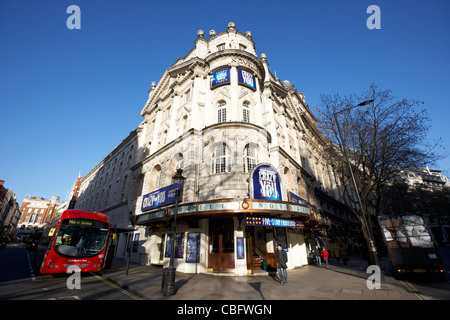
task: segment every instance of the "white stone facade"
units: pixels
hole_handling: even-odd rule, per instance
[[[76,208],[89,211],[100,211],[109,215],[109,221],[122,231],[130,227],[129,213],[138,217],[138,226],[134,233],[139,235],[139,245],[132,258],[147,263],[168,265],[168,259],[164,256],[166,234],[171,232],[169,210],[172,206],[142,211],[142,199],[144,195],[169,185],[177,168],[182,168],[185,179],[180,205],[191,214],[180,215],[177,233],[184,233],[185,243],[189,233],[200,233],[200,263],[186,263],[186,252],[177,260],[177,270],[185,272],[211,272],[212,248],[215,244],[214,219],[231,219],[234,251],[233,266],[219,269],[231,269],[236,274],[246,274],[249,269],[250,240],[254,251],[262,250],[261,255],[272,254],[275,238],[270,232],[273,228],[257,227],[252,231],[244,227],[244,218],[257,215],[256,202],[250,201],[249,209],[242,209],[249,196],[249,174],[258,164],[267,163],[277,171],[281,185],[282,201],[288,202],[288,192],[293,193],[308,201],[316,210],[297,215],[289,205],[285,203],[287,209],[260,211],[266,216],[301,219],[309,228],[329,225],[327,219],[319,214],[320,204],[315,198],[314,188],[319,188],[330,196],[339,200],[341,196],[331,166],[324,155],[324,141],[316,128],[316,120],[305,101],[305,96],[287,81],[282,82],[270,72],[266,54],[257,55],[251,32],[242,33],[236,30],[234,23],[230,23],[227,30],[218,34],[212,29],[207,40],[202,30],[198,31],[194,48],[165,71],[158,83],[153,81],[148,100],[141,111],[143,122],[90,172],[83,177]],[[307,244],[305,240],[305,229],[286,228],[290,269],[307,263]],[[116,247],[116,256],[126,256],[126,246],[129,236],[122,232]],[[201,210],[204,204],[222,204],[224,210]],[[244,258],[238,257],[238,238],[244,238]],[[223,250],[225,233],[218,235]]]

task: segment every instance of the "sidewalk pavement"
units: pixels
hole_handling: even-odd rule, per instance
[[[370,274],[366,273],[367,265],[366,261],[360,260],[350,260],[346,266],[337,264],[332,259],[328,268],[309,265],[292,270],[288,270],[288,286],[281,286],[277,277],[273,274],[238,276],[207,274],[188,274],[177,272],[175,282],[176,295],[169,297],[164,296],[161,291],[163,268],[158,266],[145,266],[134,263],[130,263],[128,275],[125,275],[126,265],[126,260],[120,259],[114,259],[111,269],[105,269],[101,271],[102,276],[111,280],[123,287],[145,299],[154,300],[418,300],[419,297],[405,288],[402,283],[388,276],[382,276],[381,289],[368,289],[367,280]]]

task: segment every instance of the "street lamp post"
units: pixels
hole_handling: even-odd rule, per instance
[[[345,112],[357,107],[366,105],[371,103],[375,100],[367,100],[355,106],[333,113],[336,124],[344,153],[348,166],[351,176],[353,185],[355,189],[359,206],[360,206],[363,219],[364,229],[364,233],[366,234],[366,238],[368,243],[369,252],[372,257],[373,262],[378,266],[380,266],[377,255],[376,251],[376,247],[368,225],[364,207],[363,207],[356,182],[348,155],[346,149],[346,145],[345,140],[341,132],[338,119],[338,114]]]
[[[180,183],[180,188],[175,190],[175,205],[174,218],[172,230],[172,235],[170,243],[171,253],[170,258],[169,267],[164,269],[163,272],[162,285],[161,292],[166,296],[172,296],[176,294],[174,285],[175,283],[176,268],[174,266],[175,251],[176,237],[176,223],[178,211],[178,204],[182,186],[185,178],[182,175],[182,169],[177,169],[177,171],[174,175],[172,179],[174,183]]]
[[[130,262],[131,258],[132,244],[132,236],[129,240],[128,247],[128,253],[126,270],[125,274],[128,275]],[[136,217],[134,213],[132,212],[129,213],[129,218],[132,228],[132,235],[133,235],[136,223]]]

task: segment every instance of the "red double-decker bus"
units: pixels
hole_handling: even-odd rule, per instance
[[[66,210],[58,217],[52,220],[44,230],[35,254],[35,262],[39,269],[41,274],[52,273],[65,273],[70,266],[77,266],[81,272],[97,272],[101,270],[105,257],[105,253],[107,248],[110,226],[106,214],[95,212],[87,212],[79,210]]]

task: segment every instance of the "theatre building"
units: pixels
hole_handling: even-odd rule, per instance
[[[211,29],[208,39],[200,29],[193,48],[165,71],[158,83],[153,82],[148,99],[141,111],[144,121],[89,173],[83,178],[76,208],[107,213],[118,235],[113,241],[116,257],[126,257],[128,247],[134,260],[142,263],[168,266],[171,249],[172,226],[177,205],[175,260],[176,271],[190,273],[227,272],[242,275],[276,267],[275,256],[276,245],[281,244],[288,254],[288,267],[292,269],[308,264],[308,256],[314,233],[330,229],[330,223],[316,200],[315,189],[319,188],[332,197],[339,196],[332,168],[324,155],[324,143],[315,125],[316,120],[305,101],[305,96],[287,81],[281,81],[271,74],[266,54],[257,55],[251,32],[240,33],[231,22],[226,31],[218,33]],[[177,183],[173,178],[178,171],[185,179]],[[129,217],[135,220],[135,228],[131,226]],[[176,204],[176,194],[180,195]]]

